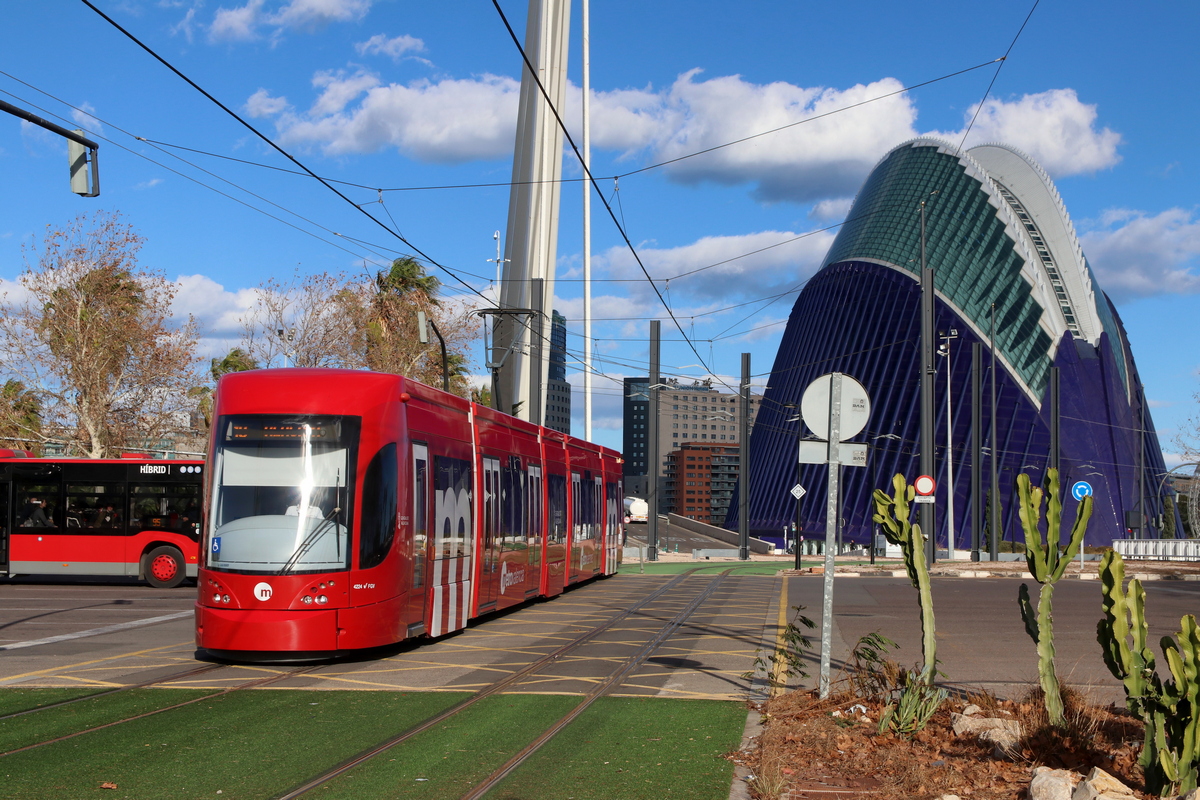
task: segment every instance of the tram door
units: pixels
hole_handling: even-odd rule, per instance
[[[481,572],[478,590],[478,607],[482,610],[496,605],[500,566],[503,546],[501,526],[502,494],[500,461],[496,458],[484,456],[483,461],[483,476],[484,480],[482,509],[483,519],[483,528],[481,562]]]
[[[568,585],[578,579],[582,549],[582,540],[584,536],[583,507],[584,503],[581,474],[577,472],[571,472],[571,511],[569,553],[569,567],[566,581]]]
[[[419,631],[425,618],[426,588],[428,571],[429,545],[430,495],[428,446],[414,443],[412,450],[412,504],[410,526],[412,533],[411,572],[406,620],[410,636]]]
[[[10,495],[12,483],[4,480],[0,485],[0,573],[7,573],[9,566],[9,539],[12,522],[10,513],[11,505]]]
[[[606,502],[605,507],[606,511],[605,518],[606,523],[605,536],[605,559],[603,567],[603,572],[610,575],[616,572],[620,559],[621,549],[624,545],[622,519],[621,511],[623,503],[617,482],[609,481],[605,485]]]
[[[537,593],[542,585],[543,563],[542,559],[545,519],[543,498],[544,494],[541,466],[529,465],[527,476],[527,484],[528,500],[526,506],[528,518],[527,539],[527,551],[529,562],[530,574],[525,583],[525,596],[528,597]]]

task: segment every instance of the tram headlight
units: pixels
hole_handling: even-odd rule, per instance
[[[212,599],[214,603],[218,603],[221,602],[221,596],[219,593],[215,593]]]
[[[316,599],[316,603],[320,605],[324,605],[328,603],[328,598],[324,595],[319,595]]]
[[[230,601],[230,595],[226,594],[222,596],[222,602],[227,603],[231,602]]]
[[[310,605],[314,602],[312,596],[308,595],[304,595],[302,598],[302,602],[306,605]]]

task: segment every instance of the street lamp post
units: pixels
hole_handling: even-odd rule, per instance
[[[952,437],[953,423],[951,398],[952,394],[952,383],[953,379],[951,357],[951,341],[959,336],[957,330],[952,328],[949,332],[939,336],[942,344],[938,354],[945,357],[947,369],[946,384],[947,435],[946,444],[946,479],[948,496],[947,511],[948,549],[948,558],[952,560],[956,559],[955,548],[955,518],[954,503],[955,499],[953,471],[953,442]]]

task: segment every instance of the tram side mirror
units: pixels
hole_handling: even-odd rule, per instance
[[[417,313],[417,322],[419,342],[423,344],[429,344],[428,326],[425,312],[420,309]]]

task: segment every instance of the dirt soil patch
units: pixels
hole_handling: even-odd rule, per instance
[[[755,775],[750,782],[751,794],[760,800],[846,800],[863,797],[933,799],[949,793],[974,800],[1015,800],[1026,797],[1033,769],[1040,765],[1086,773],[1096,765],[1138,792],[1144,787],[1137,760],[1143,736],[1142,723],[1118,707],[1090,707],[1069,689],[1063,691],[1069,725],[1061,731],[1048,725],[1039,689],[1020,701],[1003,701],[987,695],[948,699],[925,728],[909,739],[877,732],[883,705],[845,692],[820,701],[812,691],[797,691],[777,697],[760,708],[764,715],[764,730],[745,763]],[[952,725],[952,712],[962,713],[970,703],[982,708],[977,716],[1016,720],[1024,734],[1007,753],[971,734],[955,735]]]

